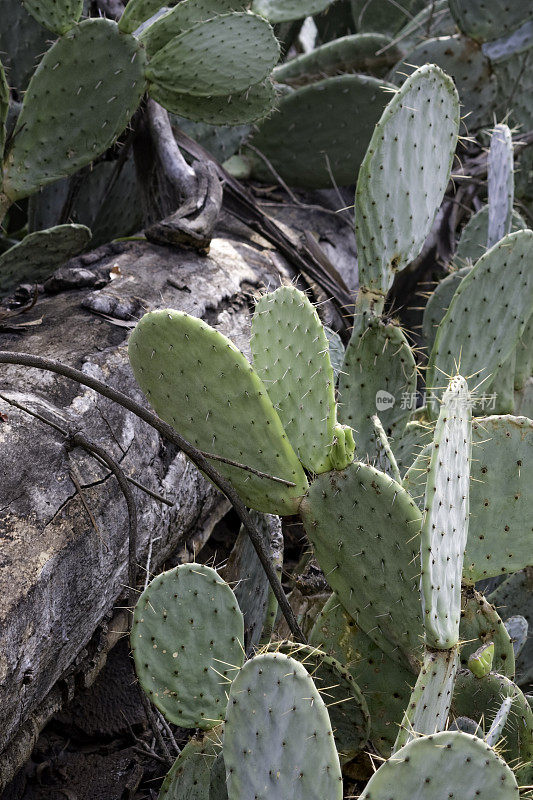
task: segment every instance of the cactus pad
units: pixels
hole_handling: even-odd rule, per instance
[[[512,615],[521,614],[526,620],[531,631],[533,628],[533,568],[529,567],[510,576],[497,587],[489,596],[489,600],[499,611],[505,621]],[[516,660],[516,681],[522,685],[527,685],[533,681],[533,636],[531,632]]]
[[[192,120],[209,124],[237,125],[262,119],[271,111],[275,103],[276,95],[274,88],[271,82],[267,80],[248,89],[244,92],[222,96],[210,97],[202,97],[179,93],[168,87],[157,84],[153,84],[149,87],[150,95],[169,111]]]
[[[427,349],[427,352],[431,352],[439,325],[446,313],[456,290],[464,277],[468,274],[471,268],[467,266],[450,273],[437,286],[427,303],[424,311],[422,328]],[[482,251],[485,252],[485,246]]]
[[[256,657],[244,665],[231,686],[226,716],[223,751],[226,769],[229,800],[251,800],[255,797],[267,797],[271,800],[342,800],[342,778],[332,730],[326,706],[307,671],[299,662],[282,654],[267,653]]]
[[[505,33],[509,33],[520,26],[526,20],[533,17],[533,9],[520,3],[511,4],[504,0],[465,0],[449,0],[450,10],[460,30],[467,36],[479,42],[491,41],[500,37]]]
[[[528,621],[523,615],[514,615],[506,619],[504,623],[505,628],[510,638],[514,654],[516,659],[522,651],[527,641],[529,626]]]
[[[253,0],[252,7],[253,12],[267,18],[272,23],[289,22],[295,20],[305,19],[304,18],[324,11],[334,0]]]
[[[185,746],[169,772],[166,776],[159,793],[158,800],[204,800],[209,800],[211,774],[215,759],[221,747],[213,741],[205,737],[203,740],[191,739]]]
[[[329,343],[316,310],[304,294],[292,286],[283,286],[273,292],[262,296],[256,304],[252,324],[251,348],[254,368],[266,387],[269,397],[278,413],[291,444],[303,465],[312,472],[321,473],[331,468],[330,457],[336,420],[334,376],[329,355]]]
[[[488,228],[489,209],[488,205],[483,207],[472,216],[463,229],[458,244],[454,259],[455,264],[460,267],[470,262],[475,263],[487,250]],[[513,210],[511,224],[511,233],[527,228],[527,224],[518,212]]]
[[[338,596],[343,606],[355,621],[383,651],[406,665],[416,661],[421,649],[423,633],[418,585],[419,565],[418,548],[421,517],[416,505],[400,485],[383,473],[362,463],[354,463],[343,471],[320,475],[312,484],[300,507],[304,525],[326,579]]]
[[[480,798],[494,800],[518,800],[519,794],[515,777],[503,760],[484,742],[477,737],[458,731],[438,733],[432,736],[415,739],[403,747],[372,776],[359,800],[438,800],[457,797],[463,800],[476,800]]]
[[[511,131],[506,124],[498,124],[493,130],[488,158],[488,181],[489,213],[487,247],[491,247],[511,231],[512,214],[514,198],[513,147]]]
[[[121,34],[114,22],[104,19],[88,19],[78,25],[58,40],[44,56],[28,87],[14,133],[13,144],[9,152],[4,170],[4,191],[12,201],[31,194],[40,187],[78,170],[106,150],[124,129],[139,103],[145,88],[144,73],[145,59],[143,50],[133,37]]]
[[[492,667],[495,647],[493,642],[491,642],[480,646],[475,652],[470,655],[467,661],[467,667],[476,677],[481,678],[489,674]]]
[[[23,4],[29,12],[42,26],[59,35],[62,35],[72,28],[80,19],[83,9],[83,0],[23,0]]]
[[[129,343],[129,356],[136,379],[158,414],[200,449],[238,462],[272,476],[294,483],[292,487],[217,461],[215,465],[233,484],[250,507],[270,513],[292,514],[297,512],[299,499],[306,491],[307,483],[303,470],[288,440],[264,385],[243,354],[224,336],[199,319],[177,311],[163,310],[145,315],[135,328]]]
[[[39,60],[49,46],[50,35],[27,11],[20,0],[2,0],[2,17],[3,23],[0,27],[0,51],[8,79],[9,86],[20,93],[25,90]]]
[[[515,672],[515,659],[511,639],[496,609],[486,600],[484,596],[467,586],[464,592],[462,604],[460,633],[461,639],[464,643],[461,649],[461,664],[464,669],[467,665],[470,657],[480,646],[490,642],[493,644],[493,653],[490,669],[508,677],[513,677]]]
[[[137,675],[141,685],[151,700],[170,722],[186,728],[210,729],[223,720],[227,701],[227,688],[243,664],[244,658],[243,642],[244,638],[243,618],[232,590],[213,569],[200,564],[183,564],[156,577],[141,594],[135,609],[130,640]]]
[[[404,475],[411,466],[417,457],[426,445],[430,444],[433,436],[433,428],[429,425],[422,422],[412,421],[407,424],[404,432],[400,438],[393,439],[392,448],[401,474]]]
[[[449,178],[456,146],[459,124],[459,101],[452,80],[435,65],[427,65],[416,70],[396,93],[386,108],[374,131],[358,176],[355,203],[355,219],[360,285],[375,292],[386,294],[392,283],[395,273],[403,269],[419,254],[442,200]]]

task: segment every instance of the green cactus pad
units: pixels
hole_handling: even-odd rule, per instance
[[[346,350],[344,363],[339,378],[339,420],[353,428],[356,442],[356,451],[361,461],[367,456],[372,460],[376,457],[376,435],[371,417],[377,413],[387,434],[400,437],[412,413],[412,399],[416,394],[416,366],[413,353],[400,327],[366,312],[355,317],[352,335]]]
[[[232,590],[213,569],[200,564],[184,564],[157,576],[142,593],[135,608],[130,639],[136,672],[140,683],[150,699],[169,721],[182,727],[208,730],[224,719],[228,687],[244,662],[243,642],[244,638],[243,618]]]
[[[479,647],[476,651],[471,654],[467,660],[467,667],[476,677],[481,678],[489,674],[491,670],[493,662],[495,647],[493,642],[490,642]]]
[[[328,709],[340,763],[344,764],[353,759],[367,744],[370,730],[370,719],[368,707],[360,689],[347,668],[333,657],[313,646],[297,644],[289,641],[274,642],[268,647],[269,652],[282,653],[300,662],[311,676]]]
[[[515,615],[506,619],[504,623],[505,628],[510,638],[515,659],[520,655],[527,641],[529,626],[528,621],[523,615]]]
[[[13,200],[30,195],[42,186],[75,172],[106,150],[124,129],[139,103],[145,89],[144,72],[145,60],[143,48],[131,37],[120,33],[115,23],[105,19],[88,19],[79,24],[57,41],[45,55],[30,82],[14,132],[13,143],[8,154],[4,171],[4,192]]]
[[[53,271],[69,259],[86,249],[91,237],[91,232],[86,226],[65,224],[29,234],[23,240],[0,255],[0,294],[6,293],[21,283],[40,283],[50,276]]]
[[[457,289],[447,312],[439,326],[429,361],[425,383],[438,395],[447,382],[446,375],[454,374],[458,361],[463,374],[478,375],[477,381],[494,374],[512,353],[525,327],[533,308],[533,271],[527,267],[533,255],[533,231],[523,230],[506,236],[486,253],[463,280]],[[485,392],[490,385],[490,379],[484,385]]]
[[[195,121],[211,124],[232,125],[237,125],[262,119],[270,113],[276,101],[276,94],[272,83],[267,80],[243,92],[219,97],[200,97],[177,93],[170,88],[154,84],[149,87],[150,95],[159,103],[171,112]]]
[[[461,650],[461,666],[466,669],[470,657],[482,646],[488,643],[493,642],[493,656],[489,669],[509,677],[513,677],[515,673],[515,661],[512,643],[509,635],[497,611],[481,594],[469,587],[465,587],[463,594],[461,615],[460,636],[463,643]]]
[[[370,738],[373,745],[381,756],[388,757],[394,744],[404,711],[411,694],[411,688],[416,678],[415,674],[384,653],[357,625],[342,607],[337,596],[333,594],[317,617],[310,635],[310,644],[321,648],[345,665],[358,685],[367,703],[370,714],[371,724]]]
[[[231,686],[226,716],[223,751],[226,769],[229,800],[266,797],[270,800],[342,800],[342,778],[331,725],[326,706],[307,671],[299,662],[282,654],[267,653],[256,657],[244,665]]]
[[[75,25],[80,19],[83,9],[83,0],[23,0],[23,4],[27,10],[42,26],[59,35],[63,35]]]
[[[487,247],[490,248],[511,231],[514,195],[513,154],[512,134],[508,126],[504,124],[498,124],[493,130],[488,158],[488,181],[489,213]]]
[[[345,471],[322,474],[312,484],[301,505],[301,512],[305,528],[325,577],[346,610],[373,641],[396,660],[407,664],[416,662],[421,650],[423,633],[418,583],[419,565],[418,547],[421,516],[414,502],[392,478],[363,463],[353,463]]]
[[[400,52],[396,44],[389,47],[391,40],[380,33],[366,33],[342,37],[326,43],[309,52],[298,56],[276,67],[273,73],[274,80],[294,86],[306,85],[339,73],[362,72],[375,75],[381,75],[399,58]],[[387,47],[381,55],[376,55],[377,51]]]
[[[423,422],[412,421],[407,424],[404,432],[400,438],[393,439],[392,444],[392,448],[401,474],[404,476],[425,446],[431,443],[433,435],[433,427]]]
[[[491,41],[500,37],[505,33],[510,33],[528,19],[533,18],[533,10],[527,4],[517,3],[510,4],[505,0],[467,0],[449,0],[450,10],[460,30],[467,36],[479,42]]]
[[[510,576],[503,582],[490,594],[488,599],[498,610],[504,620],[513,615],[520,614],[527,620],[530,630],[530,634],[516,660],[516,682],[525,686],[533,682],[533,637],[531,633],[533,629],[533,568],[529,567]]]
[[[431,457],[427,472],[421,539],[421,592],[427,647],[439,649],[448,649],[456,646],[459,638],[459,625],[461,613],[461,580],[463,568],[463,559],[468,535],[471,445],[472,434],[470,397],[466,380],[457,374],[450,382],[443,397],[431,447]]]
[[[272,23],[290,22],[290,21],[302,19],[324,11],[334,0],[253,0],[251,8],[253,12],[266,18]]]
[[[128,0],[126,7],[118,23],[118,26],[121,32],[131,34],[144,22],[151,18],[163,5],[161,0]]]
[[[181,0],[178,4],[166,12],[140,33],[139,37],[145,46],[150,57],[167,44],[175,37],[188,30],[199,23],[233,11],[243,11],[243,3],[231,0]]]
[[[20,93],[24,91],[42,55],[49,47],[50,34],[30,15],[23,5],[20,0],[2,0],[2,24],[0,28],[0,51],[2,55],[2,60],[7,74],[9,86]]]
[[[152,56],[146,70],[148,81],[176,92],[199,96],[226,95],[245,91],[251,86],[265,79],[279,58],[279,46],[270,25],[263,19],[250,13],[231,13],[221,15],[196,25],[172,39]]]
[[[405,52],[409,52],[423,40],[430,38],[452,35],[456,32],[455,22],[449,10],[448,0],[436,0],[436,2],[426,6],[419,11],[417,15],[402,28],[398,35],[399,44]]]
[[[217,469],[230,480],[250,507],[269,513],[292,514],[297,512],[299,499],[307,490],[307,482],[302,468],[289,442],[264,385],[243,354],[224,336],[201,320],[178,311],[162,310],[145,315],[137,325],[130,339],[129,356],[136,379],[157,413],[200,449],[238,462],[272,476],[294,483],[292,487],[217,461],[213,462]]]
[[[358,31],[380,31],[393,36],[410,20],[421,11],[424,5],[424,0],[405,0],[400,4],[391,3],[380,0],[351,0],[352,15]]]
[[[473,44],[471,40],[458,34],[430,39],[426,39],[409,52],[390,74],[400,83],[404,80],[404,76],[416,68],[428,63],[436,64],[446,73],[453,76],[462,108],[462,113],[466,115],[465,124],[469,132],[491,123],[497,100],[497,81],[492,72],[489,60],[485,57],[480,48]]]
[[[502,736],[503,731],[508,719],[512,704],[512,697],[505,697],[492,723],[488,732],[485,737],[485,741],[489,746],[494,747]]]
[[[529,379],[533,374],[533,315],[531,315],[522,335],[519,340],[516,348],[515,355],[514,389],[521,392],[525,387]]]
[[[459,124],[459,102],[453,81],[435,65],[427,65],[420,68],[409,77],[387,106],[375,129],[359,172],[355,201],[355,219],[360,285],[375,292],[386,294],[392,283],[395,273],[403,269],[419,254],[442,200],[449,178],[456,146]]]
[[[467,266],[450,273],[437,286],[435,290],[429,299],[424,310],[422,329],[427,349],[427,352],[431,352],[435,339],[438,327],[448,309],[455,292],[462,280],[470,271],[471,267]],[[486,248],[482,250],[485,252]]]
[[[335,382],[337,381],[345,356],[345,348],[340,335],[327,326],[324,326],[324,330],[328,339],[330,360],[334,375]]]
[[[483,52],[490,60],[492,64],[507,60],[515,55],[522,53],[530,48],[533,42],[533,18],[525,22],[510,33],[492,41],[483,43],[482,48]]]
[[[533,760],[533,712],[520,689],[509,679],[496,673],[491,673],[478,679],[470,671],[460,671],[457,675],[452,703],[452,712],[457,716],[467,716],[479,723],[482,731],[488,732],[504,697],[513,697],[512,707],[499,744],[498,749],[509,765],[515,768],[520,764]]]
[[[488,227],[489,209],[488,205],[483,207],[471,217],[463,229],[461,235],[454,258],[454,262],[457,266],[462,267],[466,264],[474,263],[483,255],[487,252]],[[511,233],[528,228],[527,224],[518,212],[512,211]]]
[[[434,651],[427,651],[408,705],[405,711],[394,747],[394,753],[418,735],[431,735],[446,729],[458,664],[458,649],[454,647],[448,650]]]
[[[352,184],[364,155],[374,127],[381,115],[388,98],[383,81],[370,76],[360,75],[340,75],[323,80],[290,93],[280,99],[277,113],[263,123],[251,140],[252,144],[267,157],[279,175],[289,184],[310,188],[331,188],[331,177],[328,168],[328,159],[335,181],[340,185]],[[255,177],[272,183],[273,174],[258,156],[254,156],[253,168]]]
[[[201,740],[191,739],[182,750],[171,769],[167,774],[159,792],[158,800],[209,800],[210,796],[211,773],[217,756],[221,749],[221,744],[217,745],[212,739],[205,738]]]
[[[373,776],[360,796],[360,800],[440,800],[444,798],[456,797],[462,800],[518,800],[519,792],[515,777],[503,760],[484,742],[477,737],[459,731],[443,732],[413,740],[403,747],[388,761],[383,764]]]
[[[252,322],[251,348],[254,368],[266,387],[269,397],[278,413],[291,444],[303,465],[312,472],[321,473],[331,468],[330,459],[336,415],[334,376],[329,355],[329,343],[317,312],[304,293],[292,286],[282,286],[275,291],[262,296],[256,304]]]

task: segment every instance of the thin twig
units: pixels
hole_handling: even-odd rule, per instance
[[[106,384],[78,370],[51,359],[26,353],[4,351],[0,351],[0,363],[31,367],[53,372],[75,381],[92,389],[129,410],[160,433],[160,435],[181,449],[190,459],[220,490],[232,504],[250,538],[292,634],[300,641],[305,643],[306,639],[298,623],[280,582],[261,534],[255,525],[244,503],[229,481],[224,478],[202,454],[173,428],[155,415],[123,393],[110,387]]]
[[[295,483],[260,471],[256,469],[231,459],[203,451],[199,451],[204,457],[230,465],[251,473],[259,477],[268,479],[290,487],[296,487]]]
[[[100,531],[94,516],[86,501],[82,487],[75,466],[71,463],[69,470],[69,475],[76,489],[87,514],[89,517],[94,530],[100,537]]]
[[[274,177],[286,192],[296,205],[303,205],[301,203],[293,192],[276,170],[270,160],[256,147],[250,143],[245,143],[245,146],[257,154],[265,164]]]
[[[171,728],[167,721],[161,712],[156,708],[156,714],[168,737],[174,749],[176,757],[181,753],[181,748],[178,746]]]
[[[154,735],[167,763],[171,765],[174,760],[171,755],[165,742],[159,727],[158,722],[153,710],[150,701],[142,691],[140,694],[142,704],[148,721]]]

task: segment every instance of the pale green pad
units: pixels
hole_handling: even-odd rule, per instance
[[[369,708],[371,723],[370,739],[373,745],[381,756],[388,757],[394,744],[400,723],[411,694],[411,688],[416,678],[415,674],[384,653],[356,624],[343,608],[337,596],[333,594],[318,615],[310,635],[310,643],[321,648],[345,665],[361,690]]]
[[[493,130],[488,158],[488,185],[489,213],[487,247],[491,247],[510,232],[514,197],[513,150],[512,136],[509,127],[504,124],[497,124]]]
[[[199,23],[223,14],[238,10],[243,11],[243,3],[231,0],[182,0],[141,32],[139,37],[145,46],[150,57],[167,44],[176,36],[188,30]]]
[[[337,380],[344,361],[345,353],[345,348],[340,335],[327,326],[323,326],[328,340],[329,350],[329,355],[334,375],[335,382]]]
[[[175,92],[202,96],[227,95],[233,92],[242,92],[266,78],[279,58],[279,45],[270,26],[264,19],[249,13],[232,13],[222,15],[198,24],[172,39],[152,57],[145,73],[151,84],[158,84]]]
[[[299,499],[307,490],[307,482],[302,468],[288,440],[264,385],[245,357],[230,340],[201,320],[178,311],[162,310],[146,314],[137,325],[130,339],[129,356],[136,379],[157,413],[197,447],[207,452],[233,460],[267,474],[295,483],[293,488],[218,461],[213,462],[214,466],[231,481],[247,505],[260,511],[281,514],[297,513]]]
[[[282,654],[268,653],[257,657],[246,663],[232,684],[227,708],[223,750],[226,769],[229,800],[338,800],[342,800],[342,778],[331,725],[326,706],[307,671],[299,662]]]
[[[504,728],[507,722],[512,703],[512,698],[508,696],[503,701],[485,737],[485,741],[489,746],[494,747],[501,737]]]
[[[277,113],[263,123],[250,142],[267,157],[278,174],[289,184],[310,188],[331,188],[331,177],[328,167],[328,158],[332,174],[339,185],[348,185],[353,183],[375,126],[381,115],[389,96],[384,90],[384,82],[374,77],[362,75],[340,75],[303,87],[280,98]],[[271,183],[274,179],[272,172],[255,153],[253,159],[254,177]]]
[[[83,225],[76,225],[66,224],[28,234],[23,240],[0,255],[0,294],[9,291],[19,284],[26,282],[39,283],[46,279],[59,266],[85,249],[91,239],[91,231]]]
[[[458,731],[437,733],[433,736],[413,740],[395,754],[393,758],[383,764],[370,780],[359,800],[442,800],[449,798],[460,798],[464,800],[519,800],[519,791],[513,773],[488,745],[475,736]]]
[[[498,610],[504,620],[513,615],[519,614],[524,616],[528,622],[529,628],[529,636],[520,654],[516,659],[516,681],[522,685],[526,686],[533,681],[533,568],[529,567],[524,570],[511,575],[490,594],[489,600]]]
[[[272,23],[288,22],[305,18],[324,11],[331,4],[333,0],[253,0],[252,7],[252,11],[265,17]]]
[[[403,434],[398,438],[393,438],[392,443],[392,448],[401,474],[405,474],[425,446],[431,443],[433,434],[433,427],[423,422],[410,421],[407,425]]]
[[[470,396],[466,380],[458,375],[451,380],[443,397],[431,447],[431,456],[427,474],[421,535],[421,594],[427,647],[439,649],[448,649],[457,645],[459,637],[459,627],[461,611],[461,582],[464,554],[468,535],[471,444],[472,436]]]
[[[200,564],[183,564],[157,576],[142,593],[135,608],[130,639],[136,672],[140,683],[150,699],[169,721],[182,727],[208,730],[224,719],[227,700],[227,688],[244,662],[244,635],[243,618],[232,590],[213,569]]]
[[[478,678],[468,671],[460,671],[457,676],[452,704],[452,710],[456,716],[468,716],[479,723],[482,731],[488,732],[504,697],[509,696],[513,698],[512,707],[498,749],[509,765],[515,768],[521,763],[533,760],[533,712],[520,689],[509,679],[496,673],[489,673],[486,677]]]
[[[469,657],[482,645],[490,642],[494,643],[494,652],[491,670],[512,678],[515,673],[515,661],[512,643],[509,635],[496,609],[480,594],[471,587],[465,587],[463,595],[461,616],[460,637],[464,643],[461,648],[461,667],[467,667]]]
[[[372,460],[376,457],[376,436],[371,417],[377,413],[387,434],[397,437],[401,435],[413,411],[412,400],[416,393],[416,366],[413,353],[400,327],[370,314],[360,314],[355,317],[352,335],[346,350],[344,363],[339,378],[339,420],[353,428],[356,442],[356,451],[361,461],[367,456]]]
[[[506,619],[504,623],[505,628],[510,638],[515,658],[520,655],[527,641],[529,626],[527,619],[521,615],[514,615]]]
[[[455,292],[462,280],[469,272],[471,268],[469,265],[453,272],[448,275],[439,283],[428,301],[424,310],[422,329],[428,354],[431,352],[435,339],[438,327],[448,309]],[[485,252],[486,248],[485,246],[482,251]]]
[[[195,121],[211,124],[236,125],[261,119],[265,117],[272,109],[276,100],[276,94],[272,83],[268,80],[248,89],[244,92],[216,97],[201,97],[178,93],[169,88],[154,84],[149,87],[150,95],[159,103],[171,112]]]
[[[312,472],[321,473],[331,468],[330,457],[336,419],[335,388],[333,371],[329,355],[329,343],[317,312],[304,293],[292,286],[282,286],[273,292],[262,296],[256,304],[252,322],[251,348],[254,368],[266,387],[269,397],[278,413],[291,444],[303,465]]]
[[[454,647],[449,650],[433,651],[427,651],[407,708],[406,708],[394,747],[394,753],[418,735],[431,735],[446,729],[458,664],[458,649]]]
[[[405,74],[409,74],[413,69],[428,63],[437,65],[447,74],[453,76],[459,97],[462,113],[465,117],[464,124],[469,132],[491,123],[497,100],[497,81],[492,72],[489,60],[485,57],[480,48],[473,46],[471,40],[459,34],[424,40],[405,56],[395,68],[392,74],[398,83],[402,83]]]
[[[405,82],[389,103],[375,129],[359,172],[355,200],[355,221],[360,285],[385,295],[392,284],[395,273],[405,268],[420,252],[442,200],[450,175],[459,127],[459,100],[452,80],[435,65],[426,65],[417,70]]]
[[[199,740],[191,739],[184,748],[165,778],[158,796],[158,800],[209,800],[209,796],[212,770],[217,755],[221,748],[208,739]]]
[[[533,373],[533,315],[531,315],[522,335],[517,344],[515,356],[514,390],[518,391],[522,391]]]
[[[328,76],[350,72],[361,72],[380,75],[399,57],[400,52],[396,46],[390,46],[391,40],[380,33],[365,33],[345,36],[326,43],[309,52],[298,56],[276,67],[272,75],[276,81],[294,86],[309,84]],[[376,52],[385,47],[388,48],[381,54],[376,56]]]
[[[23,4],[29,12],[42,26],[59,35],[63,35],[65,33],[77,23],[81,16],[83,9],[83,0],[23,0]]]
[[[484,206],[471,217],[463,229],[459,240],[454,258],[454,263],[461,267],[470,262],[475,263],[483,255],[487,252],[488,225],[489,215],[489,206]],[[527,224],[517,211],[512,211],[512,217],[511,232],[515,232],[527,228]]]
[[[423,631],[419,591],[419,536],[421,516],[413,500],[392,478],[365,464],[355,462],[343,471],[323,474],[314,481],[300,508],[305,528],[325,577],[344,607],[362,629],[387,653],[402,663],[414,663],[421,654]]]
[[[124,129],[139,104],[145,88],[144,73],[145,61],[144,50],[133,37],[121,34],[114,22],[104,19],[87,19],[56,41],[43,58],[29,84],[15,129],[13,141],[4,170],[4,191],[12,201],[31,194],[40,187],[77,171],[107,149]]]
[[[505,415],[474,419],[472,429],[472,448],[469,533],[463,567],[463,579],[469,583],[521,569],[533,561],[533,540],[531,531],[524,522],[531,519],[531,487],[533,483],[533,422],[527,418]],[[403,483],[405,489],[416,499],[424,492],[430,447],[423,450],[405,476]]]
[[[533,17],[533,9],[526,4],[520,2],[510,3],[506,0],[457,0],[450,0],[449,4],[451,12],[456,21],[458,26],[467,36],[480,42],[489,41],[500,37],[504,34],[512,31],[528,19]]]
[[[344,764],[353,759],[367,744],[370,731],[370,717],[368,707],[360,689],[347,668],[336,659],[313,646],[297,644],[287,641],[273,642],[269,647],[269,652],[280,652],[300,662],[311,676],[328,709],[340,763]]]
[[[446,376],[454,373],[459,360],[462,373],[469,375],[477,374],[477,380],[494,375],[512,353],[533,309],[533,271],[529,268],[533,253],[533,230],[522,230],[505,237],[484,255],[457,288],[449,308],[438,329],[428,366],[426,377],[427,386],[437,393],[447,384]],[[484,392],[490,381],[484,383]]]
[[[467,668],[478,678],[486,677],[491,670],[495,649],[494,642],[489,642],[486,644],[482,645],[473,653],[469,656],[467,663]]]
[[[124,33],[132,33],[145,21],[151,18],[163,5],[162,0],[128,0],[126,7],[118,23],[119,29]]]

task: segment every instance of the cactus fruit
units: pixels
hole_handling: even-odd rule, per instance
[[[252,324],[251,346],[254,368],[265,385],[270,399],[279,416],[291,444],[302,464],[311,472],[320,473],[330,469],[330,454],[333,442],[336,413],[334,377],[329,354],[328,340],[316,310],[304,294],[292,286],[283,286],[273,292],[262,296],[256,304]],[[341,468],[348,466],[346,461]]]
[[[527,641],[529,625],[527,619],[521,615],[514,615],[506,619],[504,623],[505,628],[510,638],[512,645],[515,659],[520,655]]]
[[[364,313],[356,315],[351,338],[346,350],[344,363],[339,377],[339,421],[353,427],[358,458],[363,461],[367,455],[372,461],[377,456],[376,435],[371,416],[377,413],[387,434],[400,437],[412,413],[411,406],[401,403],[405,394],[411,398],[416,392],[416,366],[412,351],[401,329],[396,325],[371,314]]]
[[[489,212],[487,246],[489,249],[511,231],[512,215],[514,197],[513,146],[511,132],[506,124],[498,124],[493,130],[488,158],[488,182]]]
[[[489,209],[488,205],[483,207],[473,215],[463,229],[458,244],[454,258],[454,262],[458,267],[462,267],[467,264],[477,262],[479,258],[487,252],[488,227]],[[528,228],[527,224],[518,212],[512,211],[511,233]]]
[[[288,440],[279,418],[268,396],[266,388],[243,354],[224,336],[199,319],[177,311],[163,310],[146,314],[135,328],[129,343],[129,357],[136,378],[157,413],[199,448],[266,473],[265,478],[215,460],[215,465],[237,488],[247,505],[260,511],[285,514],[297,513],[299,498],[306,492],[307,482],[303,470]],[[271,476],[290,482],[292,486],[272,480]]]
[[[22,0],[25,7],[30,14],[44,27],[61,36],[73,27],[80,19],[83,9],[83,0]]]
[[[461,664],[463,668],[467,667],[474,672],[469,663],[471,657],[488,643],[492,643],[492,652],[490,669],[507,677],[513,677],[515,673],[515,661],[512,643],[509,635],[496,609],[488,602],[484,596],[470,587],[465,587],[463,593],[460,634],[463,643],[461,647]]]
[[[524,570],[511,575],[496,588],[489,596],[490,602],[498,608],[503,618],[506,619],[513,615],[519,614],[524,616],[530,628],[533,628],[533,568],[529,567]],[[516,660],[516,679],[518,684],[526,686],[533,681],[533,636],[530,634]]]
[[[245,664],[231,685],[226,715],[223,748],[229,800],[244,800],[267,797],[271,800],[342,800],[342,778],[332,730],[326,706],[307,671],[299,662],[283,654],[266,653],[258,656]]]
[[[450,10],[459,28],[465,35],[478,42],[486,42],[500,37],[505,33],[511,32],[528,19],[533,18],[533,9],[520,3],[510,4],[505,0],[470,0],[466,3],[462,0],[449,0]]]
[[[243,92],[266,78],[279,58],[279,46],[270,25],[263,19],[253,14],[239,12],[219,15],[212,19],[197,24],[172,39],[152,56],[146,69],[146,76],[150,85],[157,85],[176,93],[182,93],[197,96],[219,96]]]
[[[141,595],[135,609],[130,640],[137,675],[141,685],[151,700],[169,721],[186,728],[210,729],[224,719],[227,697],[226,690],[244,662],[244,631],[243,618],[232,590],[213,569],[200,564],[184,564],[156,576]]]
[[[367,75],[338,75],[298,89],[280,98],[277,113],[263,123],[251,140],[252,145],[265,155],[279,175],[290,184],[308,188],[331,188],[331,172],[339,185],[351,185],[362,160],[375,125],[383,111],[387,100],[383,81]],[[272,173],[259,156],[253,155],[253,176],[260,180],[273,181]],[[357,120],[357,127],[353,126],[353,120]]]
[[[45,55],[30,82],[15,129],[4,167],[3,191],[11,201],[30,195],[42,186],[75,172],[106,150],[124,129],[139,103],[145,88],[144,73],[145,59],[143,50],[133,37],[121,34],[114,22],[104,19],[88,19],[76,26],[56,42]]]
[[[467,660],[467,668],[478,678],[486,677],[492,669],[495,648],[493,641],[480,646],[476,651],[471,654]]]
[[[501,758],[487,744],[477,737],[458,731],[450,731],[412,740],[398,751],[391,759],[383,764],[373,776],[360,796],[360,800],[438,800],[445,797],[459,797],[463,800],[475,800],[480,797],[495,800],[518,800],[519,794],[517,783],[513,773]]]
[[[458,644],[461,606],[461,581],[463,566],[463,558],[468,535],[471,445],[471,407],[467,381],[458,374],[450,382],[443,396],[432,445],[430,462],[427,475],[421,536],[421,591],[427,647],[438,649],[450,649]]]
[[[23,282],[40,283],[50,276],[53,271],[69,259],[85,250],[91,238],[91,231],[83,225],[65,224],[48,229],[28,234],[23,240],[0,255],[0,295],[4,294]]]
[[[385,295],[392,284],[395,273],[403,269],[419,254],[439,207],[450,176],[459,128],[459,101],[452,80],[435,65],[426,65],[416,70],[396,93],[375,128],[358,176],[355,203],[355,221],[360,285],[379,295]]]
[[[252,11],[268,19],[272,24],[286,22],[303,19],[306,17],[322,12],[329,7],[334,0],[253,0],[252,5]]]
[[[370,466],[355,462],[343,471],[321,474],[312,484],[300,507],[305,528],[325,577],[346,610],[355,621],[384,652],[408,667],[416,661],[421,648],[422,621],[418,585],[418,532],[420,528],[421,516],[413,500],[393,479]]]

